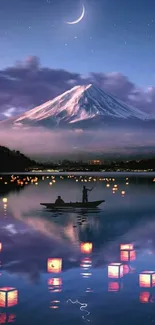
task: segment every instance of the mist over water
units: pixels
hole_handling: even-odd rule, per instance
[[[60,155],[66,158],[69,154],[73,155],[72,159],[76,158],[85,152],[85,155],[92,153],[93,154],[115,154],[116,152],[120,154],[149,154],[155,151],[155,131],[151,130],[137,129],[138,130],[111,128],[107,129],[89,130],[84,131],[80,129],[74,130],[56,129],[58,130],[50,130],[38,127],[34,128],[22,127],[24,128],[1,128],[0,133],[1,145],[7,146],[11,149],[19,150],[24,153],[30,156],[46,157]]]

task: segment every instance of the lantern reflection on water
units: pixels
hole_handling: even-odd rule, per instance
[[[123,264],[121,263],[112,263],[108,265],[108,277],[111,278],[119,278],[123,277]]]
[[[123,264],[123,274],[125,275],[131,272],[129,271],[131,270],[129,266],[127,264]]]
[[[60,278],[52,278],[48,280],[48,283],[49,291],[54,292],[61,292],[62,290],[62,279]]]
[[[139,274],[139,286],[142,287],[154,287],[155,285],[155,271],[143,271],[143,272]]]
[[[141,303],[149,303],[150,302],[150,298],[151,294],[148,292],[140,292],[139,299]]]
[[[58,303],[59,305],[60,303],[60,301],[58,300],[54,300],[50,302],[52,303],[51,304],[50,308],[53,309],[58,309],[59,307]]]
[[[116,292],[120,291],[121,287],[122,289],[122,284],[116,281],[109,281],[108,284],[108,291],[111,292]]]
[[[5,313],[0,313],[0,324],[3,324],[14,323],[16,319],[16,315],[12,314],[9,314],[9,315]]]
[[[18,302],[18,290],[14,289],[16,288],[8,287],[4,287],[0,288],[0,307],[11,307],[17,304]]]
[[[136,254],[135,250],[121,250],[120,253],[120,260],[123,261],[134,261],[136,258]]]
[[[47,268],[49,273],[60,273],[62,270],[62,259],[60,258],[48,258],[47,264]]]
[[[92,252],[92,250],[93,246],[91,242],[84,242],[86,243],[81,243],[81,253],[87,254],[91,254]]]
[[[89,258],[85,258],[81,260],[81,262],[80,266],[84,269],[89,269],[92,265],[92,260]]]

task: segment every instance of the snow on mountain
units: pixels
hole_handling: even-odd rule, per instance
[[[120,100],[113,96],[96,87],[91,84],[83,86],[76,86],[68,91],[57,97],[56,98],[45,103],[26,112],[22,115],[16,118],[10,119],[10,122],[18,126],[23,125],[34,125],[51,126],[72,125],[81,122],[83,123],[95,120],[104,122],[108,118],[116,121],[119,120],[125,121],[133,119],[139,121],[143,121],[155,120],[151,115],[145,113],[138,109],[124,103]]]

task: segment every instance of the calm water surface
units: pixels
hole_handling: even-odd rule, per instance
[[[26,325],[73,324],[77,325],[90,323],[98,325],[107,323],[108,324],[151,324],[155,322],[155,275],[149,271],[155,271],[155,183],[152,176],[146,177],[129,177],[128,179],[124,176],[113,179],[105,179],[102,175],[97,177],[81,176],[70,177],[34,176],[22,176],[17,177],[5,176],[0,178],[0,259],[1,263],[0,276],[0,324],[12,323]],[[58,194],[66,201],[76,201],[81,200],[81,194],[83,183],[89,188],[93,187],[89,200],[105,199],[106,202],[97,209],[92,210],[48,211],[40,206],[40,202],[54,202]]]

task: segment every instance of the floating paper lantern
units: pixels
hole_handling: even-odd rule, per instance
[[[136,258],[136,254],[135,250],[121,250],[120,253],[120,260],[123,261],[134,261]]]
[[[2,250],[2,243],[0,241],[0,253]]]
[[[1,288],[0,289],[0,307],[10,307],[16,305],[17,305],[18,301],[18,290],[14,289],[16,288],[8,287],[3,287]]]
[[[149,303],[150,299],[150,293],[148,292],[140,292],[139,299],[141,303]]]
[[[116,281],[109,281],[108,286],[108,291],[111,292],[118,292],[121,288],[122,287],[120,283]]]
[[[111,278],[119,278],[123,277],[123,264],[121,263],[112,263],[108,265],[108,277]]]
[[[85,243],[81,243],[81,253],[87,254],[91,254],[92,253],[92,249],[93,247],[91,242],[87,242]]]
[[[139,274],[139,286],[142,287],[154,287],[155,285],[155,271],[143,271],[143,272]]]
[[[47,262],[47,268],[49,273],[60,273],[62,270],[62,259],[60,258],[49,258]]]
[[[133,244],[120,244],[120,250],[133,250],[134,248]]]

